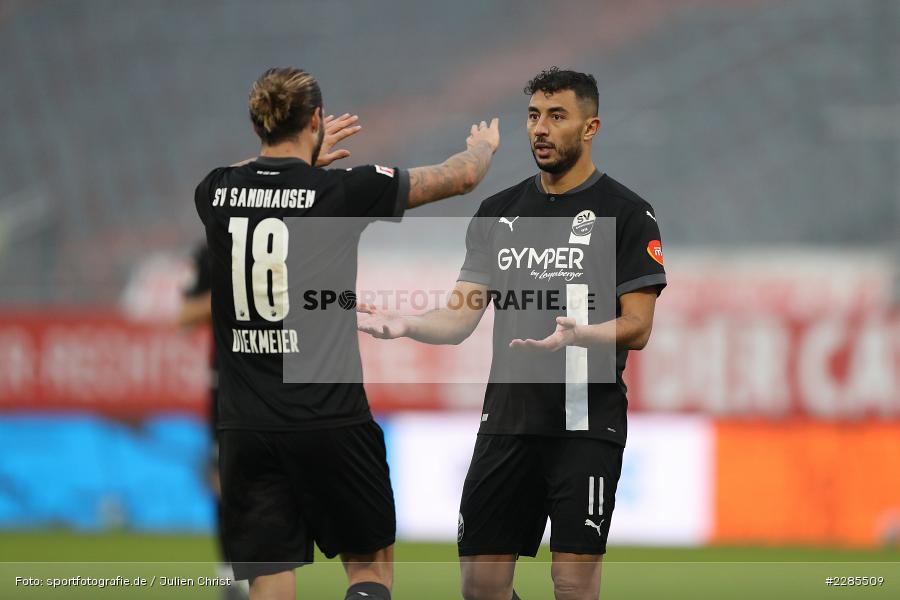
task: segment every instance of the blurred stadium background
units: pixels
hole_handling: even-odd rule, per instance
[[[407,166],[438,161],[461,148],[470,122],[499,114],[503,141],[488,178],[474,194],[417,210],[413,216],[470,217],[484,197],[534,173],[524,134],[524,82],[551,63],[589,72],[598,77],[603,125],[593,154],[598,165],[654,204],[663,232],[670,284],[659,302],[652,343],[629,360],[630,428],[604,586],[610,597],[818,597],[825,594],[824,575],[886,576],[886,587],[862,593],[893,595],[900,584],[900,321],[898,315],[900,227],[900,2],[892,0],[631,0],[487,3],[203,1],[179,2],[3,0],[0,11],[0,363],[0,597],[51,597],[52,591],[12,588],[11,576],[85,571],[46,561],[161,561],[180,573],[212,572],[214,505],[206,481],[207,333],[181,333],[173,324],[181,289],[190,278],[189,251],[203,235],[191,201],[194,184],[212,167],[255,155],[257,147],[245,114],[248,84],[268,66],[292,64],[311,70],[322,84],[328,113],[358,112],[364,131],[348,143],[352,162]],[[372,384],[369,397],[387,433],[399,515],[399,561],[435,561],[433,566],[399,566],[396,598],[456,598],[455,534],[459,490],[470,456],[481,398],[479,386],[431,382],[423,385]],[[366,373],[380,373],[400,355],[438,370],[465,371],[468,351],[409,346],[399,350],[364,339]],[[521,567],[523,596],[545,597],[547,552]],[[301,589],[335,591],[341,576],[334,564],[300,571]],[[214,590],[193,589],[184,596],[213,597]],[[430,279],[427,263],[407,275]],[[90,589],[58,597],[95,597]],[[377,235],[369,259],[377,264]]]

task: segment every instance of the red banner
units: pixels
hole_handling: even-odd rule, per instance
[[[670,283],[659,300],[651,341],[643,351],[631,353],[626,371],[631,411],[692,412],[733,417],[781,418],[807,416],[818,419],[900,418],[900,313],[891,307],[891,265],[877,256],[844,253],[791,255],[773,251],[772,255],[698,255],[688,259],[674,255],[667,259]],[[98,311],[72,312],[7,312],[0,320],[0,409],[73,409],[136,417],[169,409],[203,414],[208,404],[208,332],[185,333],[160,323],[135,322],[117,314]],[[490,365],[491,310],[470,339],[458,346],[431,346],[407,340],[384,341],[361,335],[361,348],[370,402],[375,411],[480,408]],[[441,289],[433,270],[400,268],[376,264],[362,271],[360,286],[383,280],[385,288],[416,294]]]
[[[626,375],[631,385],[630,409],[653,411],[695,411],[711,415],[784,417],[805,415],[823,418],[900,417],[900,369],[900,317],[882,310],[863,314],[844,314],[805,319],[797,316],[771,313],[742,316],[719,314],[663,318],[654,327],[651,342],[642,352],[632,353]]]
[[[630,410],[692,412],[717,415],[782,417],[802,415],[825,418],[900,417],[900,395],[897,377],[900,360],[900,318],[894,313],[877,312],[806,320],[772,314],[742,317],[718,314],[661,318],[655,326],[651,343],[641,352],[631,352],[627,372]],[[98,313],[33,313],[0,318],[0,409],[75,409],[125,416],[172,410],[204,413],[207,403],[209,337],[205,330],[188,333],[157,324],[140,323]],[[409,341],[381,341],[363,338],[364,369],[373,381],[387,382],[390,369],[403,370],[402,383],[368,383],[369,399],[374,410],[468,408],[479,407],[487,374],[487,357],[474,357],[464,344],[457,347],[433,347]],[[458,384],[434,383],[435,378],[446,382],[453,371],[459,373]]]
[[[137,417],[152,412],[177,411],[204,412],[208,404],[209,360],[209,337],[206,331],[183,333],[171,327],[135,322],[97,312],[46,312],[7,315],[0,319],[0,409],[41,410],[84,410],[122,417]]]

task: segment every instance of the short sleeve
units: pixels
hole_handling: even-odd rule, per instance
[[[209,205],[208,188],[206,184],[207,180],[205,179],[199,183],[195,189],[194,196],[195,207],[198,215],[201,221],[206,225]]]
[[[373,219],[392,220],[400,220],[407,206],[409,194],[409,175],[406,170],[375,165],[366,165],[343,171],[342,178],[345,187],[347,215],[369,217]]]
[[[658,295],[666,285],[666,277],[660,231],[655,216],[655,212],[649,204],[644,203],[636,210],[624,218],[618,228],[616,266],[617,296],[647,287],[655,287]]]
[[[198,185],[195,189],[194,196],[195,207],[201,221],[206,224],[211,213],[212,204],[211,189],[211,184],[214,178],[223,169],[217,168],[208,173]]]
[[[210,257],[206,243],[200,243],[192,255],[192,260],[194,272],[194,278],[185,289],[183,293],[185,297],[192,298],[200,296],[210,291],[212,282],[211,277],[211,270]]]
[[[482,216],[481,208],[470,221],[466,235],[466,256],[457,281],[465,281],[489,286],[491,279],[490,225],[492,220]]]

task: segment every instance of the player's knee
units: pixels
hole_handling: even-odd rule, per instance
[[[467,577],[463,576],[461,582],[461,594],[464,600],[481,600],[483,592],[479,583],[475,581],[474,582],[472,577]]]
[[[464,600],[503,600],[509,597],[504,590],[494,587],[475,584],[462,584],[462,596]]]
[[[463,575],[461,583],[461,594],[464,600],[509,600],[512,596],[512,592],[510,584],[482,577],[483,578]]]
[[[584,573],[563,573],[557,572],[553,574],[554,593],[556,600],[596,600],[599,596],[599,581],[594,577],[589,577]]]

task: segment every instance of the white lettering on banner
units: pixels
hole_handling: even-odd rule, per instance
[[[900,414],[898,385],[895,367],[897,363],[896,333],[888,322],[871,319],[850,331],[845,321],[829,320],[814,325],[801,347],[798,376],[806,409],[813,414],[826,417]],[[835,373],[834,363],[839,361],[845,364],[845,373],[842,377]]]
[[[832,418],[866,416],[900,416],[897,365],[900,357],[896,340],[900,320],[887,314],[870,316],[865,321],[844,317],[806,322],[770,317],[729,317],[722,315],[687,321],[662,320],[655,324],[652,343],[641,353],[633,353],[629,360],[629,370],[637,372],[639,395],[631,398],[631,406],[636,409],[674,411],[699,411],[711,414],[784,416],[790,413]]]
[[[743,412],[752,413],[756,411],[772,415],[784,414],[790,407],[790,342],[788,333],[778,320],[766,317],[753,318],[752,326],[741,328],[740,334],[728,349],[734,353],[733,363],[746,367],[733,370],[733,383],[729,387],[729,393],[732,399],[728,404]]]
[[[50,328],[41,339],[41,349],[37,366],[39,389],[34,393],[42,392],[50,396],[73,399],[85,403],[116,401],[127,403],[131,394],[158,394],[190,399],[193,392],[202,390],[207,386],[208,367],[206,357],[197,351],[196,340],[171,332],[137,332],[111,326],[82,325],[67,327],[61,326]]]
[[[630,408],[639,411],[700,411],[708,414],[766,416],[809,415],[827,418],[900,415],[900,379],[898,375],[900,317],[882,313],[865,318],[845,317],[806,321],[774,316],[658,319],[648,348],[631,354],[626,376],[633,380],[629,394]],[[189,336],[155,325],[136,326],[117,319],[93,317],[94,325],[43,315],[0,322],[0,404],[5,407],[69,406],[78,408],[127,407],[138,413],[164,407],[203,407],[208,379],[207,340],[202,334]],[[376,350],[377,341],[361,338],[367,381],[395,382],[398,357],[406,364],[421,364],[423,368],[400,374],[410,382],[430,383],[414,402],[417,407],[461,406],[464,396],[474,410],[479,408],[490,362],[491,332],[489,321],[467,343],[473,346],[468,352],[454,354],[451,348],[407,344],[392,353]],[[282,347],[294,348],[294,341],[274,331],[254,339],[256,351],[271,353]],[[397,406],[396,391],[373,389],[373,405]],[[243,331],[233,347],[236,352],[254,351],[249,333],[245,342]],[[474,384],[471,394],[459,395],[458,384],[439,385],[452,381]]]
[[[36,355],[32,342],[26,331],[20,328],[12,328],[5,330],[0,330],[0,405],[4,399],[25,391],[34,384]]]
[[[626,374],[637,367],[641,377],[641,405],[646,408],[669,411],[699,410],[715,413],[726,413],[737,406],[750,412],[764,408],[770,415],[789,411],[788,376],[788,343],[779,326],[766,319],[742,320],[736,323],[720,317],[697,323],[674,321],[660,321],[655,325],[651,343],[642,353],[631,353]],[[647,364],[647,371],[639,369],[640,364]]]
[[[862,411],[868,409],[877,414],[897,414],[897,407],[892,405],[900,394],[900,384],[897,380],[896,366],[898,357],[897,346],[900,335],[900,327],[896,324],[892,327],[890,323],[873,320],[865,323],[861,332],[857,337],[856,350],[851,356],[848,370],[851,375],[846,390],[847,397],[854,399]]]
[[[164,371],[163,354],[171,350],[165,340],[155,339],[147,340],[142,344],[130,339],[127,333],[114,331],[96,331],[86,327],[78,331],[54,331],[49,334],[43,357],[41,373],[42,380],[53,388],[67,388],[67,393],[80,396],[87,401],[95,396],[106,397],[125,395],[132,386],[152,386],[152,382],[170,380],[172,376]]]

